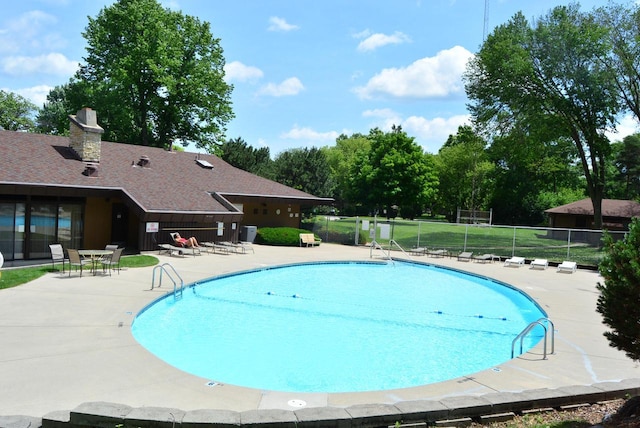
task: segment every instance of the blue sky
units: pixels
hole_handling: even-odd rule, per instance
[[[224,51],[227,81],[234,85],[232,100],[236,118],[228,125],[227,138],[242,138],[253,147],[269,147],[272,156],[290,148],[331,146],[339,134],[366,133],[374,126],[387,130],[398,124],[428,152],[435,153],[457,128],[468,121],[467,103],[461,78],[466,62],[482,44],[485,22],[485,0],[162,0],[164,6],[209,22]],[[81,34],[87,25],[87,16],[95,17],[103,7],[113,4],[112,0],[26,0],[4,2],[0,22],[0,89],[21,94],[41,106],[50,89],[68,81],[85,55],[86,44]],[[490,31],[521,10],[528,19],[538,18],[555,6],[570,2],[559,0],[489,0],[487,26]],[[620,136],[634,132],[635,123],[627,119],[620,128]],[[607,2],[590,0],[580,2],[585,11]],[[99,114],[101,106],[92,106]]]

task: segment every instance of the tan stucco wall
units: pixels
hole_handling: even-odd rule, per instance
[[[259,227],[299,227],[300,223],[300,206],[295,204],[255,204],[246,203],[243,206],[244,217],[243,215],[242,225],[255,225]]]

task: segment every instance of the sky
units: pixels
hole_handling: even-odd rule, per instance
[[[530,21],[544,15],[554,7],[571,3],[562,0],[207,0],[159,0],[163,6],[210,23],[212,34],[219,39],[225,58],[225,80],[234,87],[231,98],[235,117],[227,126],[226,139],[240,138],[255,148],[268,147],[272,156],[292,148],[333,146],[338,135],[366,134],[374,127],[387,131],[397,124],[428,153],[437,153],[448,137],[469,120],[462,76],[467,62],[480,47],[485,33],[506,22],[520,10]],[[3,2],[0,17],[0,89],[20,94],[41,107],[53,86],[66,84],[86,57],[86,42],[82,35],[90,17],[96,17],[103,8],[113,4],[114,0],[24,0]],[[635,120],[627,118],[620,124],[617,140],[636,131]],[[579,3],[585,11],[606,4],[605,0],[584,0]],[[100,106],[91,106],[96,112],[100,121]]]

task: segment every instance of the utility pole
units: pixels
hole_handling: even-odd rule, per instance
[[[485,41],[488,33],[489,15],[489,0],[485,0],[484,14],[483,31],[483,41]]]

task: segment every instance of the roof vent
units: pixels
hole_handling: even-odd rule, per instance
[[[146,168],[150,168],[150,160],[148,156],[144,155],[142,155],[139,160],[137,164],[138,166]]]
[[[88,177],[97,177],[98,175],[98,170],[99,164],[97,163],[92,162],[88,162],[86,163],[85,164],[85,168],[82,174]]]
[[[212,164],[207,161],[203,159],[196,159],[197,164],[202,167],[208,169],[213,169],[214,167]]]

